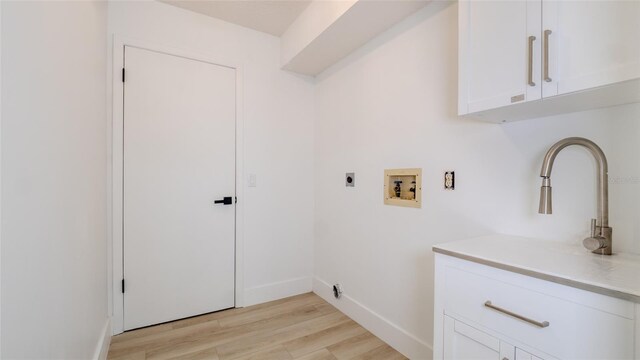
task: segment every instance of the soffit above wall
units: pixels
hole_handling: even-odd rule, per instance
[[[282,49],[281,56],[282,68],[288,70],[302,74],[315,76],[342,59],[361,46],[428,4],[431,0],[345,0],[337,2],[324,2],[320,0],[315,0],[303,11],[282,36]]]
[[[164,3],[213,17],[242,26],[281,37],[281,63],[283,69],[306,75],[317,75],[375,37],[428,4],[432,0],[157,0]]]
[[[279,0],[275,1],[269,0],[158,0],[158,1],[195,12],[213,17],[242,26],[277,36],[281,36],[291,24],[307,7],[311,2],[311,0]]]

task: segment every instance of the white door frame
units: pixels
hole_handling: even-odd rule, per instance
[[[110,257],[108,264],[109,283],[108,290],[112,329],[114,335],[124,332],[124,298],[121,287],[123,276],[123,118],[124,107],[123,102],[122,69],[124,65],[124,47],[129,46],[205,62],[236,69],[236,195],[239,199],[236,204],[235,239],[235,308],[244,306],[243,255],[243,235],[244,213],[243,181],[244,177],[243,158],[244,131],[243,112],[243,76],[242,67],[238,64],[231,64],[227,61],[221,62],[208,55],[199,54],[181,49],[114,35],[113,39],[111,75],[111,84],[112,104],[111,109],[112,126],[110,130],[110,139],[107,143],[110,147],[111,162],[108,168],[110,183],[109,222],[108,226],[110,238],[108,253]]]

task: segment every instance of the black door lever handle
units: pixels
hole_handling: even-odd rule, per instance
[[[233,203],[233,197],[224,197],[223,199],[219,200],[215,200],[214,203],[215,204],[232,205]]]

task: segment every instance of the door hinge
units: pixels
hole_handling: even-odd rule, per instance
[[[125,80],[125,68],[122,68],[122,81],[124,84]]]
[[[125,281],[123,278],[121,284],[122,293],[125,293]]]

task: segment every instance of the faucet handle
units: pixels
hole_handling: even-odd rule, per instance
[[[605,248],[607,245],[606,240],[604,237],[600,236],[595,236],[593,237],[589,237],[584,239],[583,242],[584,247],[592,251]]]
[[[597,220],[595,219],[591,219],[591,223],[590,227],[591,231],[591,236],[592,238],[596,236],[597,228]]]

